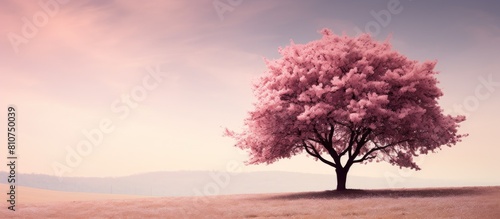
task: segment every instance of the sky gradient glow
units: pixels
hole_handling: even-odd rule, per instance
[[[427,156],[419,162],[422,170],[411,174],[415,177],[499,182],[500,146],[497,139],[500,103],[500,4],[496,1],[413,1],[409,0],[353,1],[306,1],[264,0],[248,1],[232,6],[224,0],[219,0],[233,9],[219,16],[212,1],[176,1],[92,0],[60,2],[45,0],[39,2],[56,2],[54,13],[43,20],[43,9],[37,1],[12,1],[0,2],[0,67],[1,117],[5,122],[7,105],[15,104],[19,112],[19,170],[24,173],[55,174],[52,167],[55,162],[64,164],[68,148],[75,148],[85,137],[82,131],[97,128],[102,119],[110,119],[115,130],[103,136],[103,142],[95,147],[67,176],[118,176],[155,171],[196,170],[224,170],[229,161],[243,162],[248,157],[232,146],[235,141],[222,136],[224,126],[238,131],[253,101],[252,81],[266,69],[262,58],[278,58],[277,48],[287,46],[291,38],[297,43],[305,43],[322,37],[316,32],[325,27],[337,32],[354,36],[358,29],[371,31],[376,39],[383,40],[392,34],[391,41],[395,49],[415,60],[437,60],[438,77],[444,96],[440,101],[446,111],[453,114],[461,113],[458,105],[463,105],[463,111],[469,115],[460,132],[471,134],[462,143]],[[246,166],[245,171],[277,170],[334,174],[334,169],[302,155],[270,165]],[[146,97],[126,116],[112,109],[116,101],[123,106],[122,99],[141,88],[146,79],[150,85],[156,81],[149,80],[147,68],[159,65],[162,79],[156,88],[146,89]],[[387,172],[398,173],[398,169],[385,163],[353,166],[350,175],[382,177]],[[26,19],[32,23],[34,14],[39,25],[24,42],[16,46],[11,43],[13,33],[22,37]],[[398,10],[380,23],[374,16],[384,10],[388,11],[388,1]],[[0,154],[3,158],[6,150],[2,149]]]

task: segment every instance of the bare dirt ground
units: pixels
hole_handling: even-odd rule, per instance
[[[437,188],[421,189],[367,190],[350,190],[343,192],[330,191],[298,193],[274,194],[216,196],[206,198],[185,197],[145,198],[144,197],[60,192],[34,189],[30,188],[20,188],[15,213],[7,210],[7,204],[2,204],[0,211],[0,218],[482,218],[489,218],[496,219],[500,218],[500,186],[494,187]]]

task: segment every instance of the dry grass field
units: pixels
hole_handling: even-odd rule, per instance
[[[215,196],[206,198],[182,197],[148,198],[143,197],[111,195],[59,192],[27,188],[20,188],[16,213],[9,211],[4,203],[0,211],[0,218],[483,218],[500,218],[500,187],[466,187],[460,188],[401,189],[393,190],[351,190],[343,192],[331,191],[281,194],[241,195]],[[6,186],[1,187],[5,192]]]

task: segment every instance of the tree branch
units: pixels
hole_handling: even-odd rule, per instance
[[[314,132],[314,133],[319,140],[320,141],[319,143],[323,144],[323,145],[327,143],[326,140],[316,128],[316,127],[313,128]]]
[[[362,159],[354,160],[353,159],[353,163],[363,162],[361,161],[363,161],[372,159],[376,157],[377,156],[374,155],[370,156],[367,157],[365,155]]]
[[[307,144],[304,140],[303,142],[303,146],[307,153],[314,157],[318,158],[318,159],[327,164],[333,167],[337,168],[337,164],[333,162],[327,160],[322,157],[313,145],[309,146]],[[312,149],[312,151],[308,150],[311,149]]]
[[[332,145],[333,145],[333,139],[335,128],[335,126],[334,125],[329,123],[330,128],[330,132],[329,132],[327,141]]]
[[[344,155],[345,155],[345,153],[349,152],[349,157],[351,157],[352,150],[352,146],[354,142],[353,142],[356,137],[357,139],[357,135],[355,138],[356,133],[353,131],[351,131],[350,139],[349,140],[348,147],[343,151],[339,154],[340,157]]]
[[[348,73],[348,69],[344,66],[340,67],[340,68],[343,74],[344,72],[344,74]]]
[[[370,134],[372,130],[370,129],[366,129],[361,136],[361,138],[358,142],[357,138],[360,136],[357,133],[352,144],[353,146],[355,142],[356,143],[356,147],[354,153],[349,153],[350,155],[346,163],[345,167],[350,168],[350,167],[354,162],[356,157],[360,154],[361,150],[361,148],[365,146],[365,145],[368,141],[367,138],[369,134]],[[362,130],[357,131],[360,132],[362,132]]]
[[[349,159],[350,161],[354,160],[354,158],[358,156],[361,150],[361,149],[367,141],[366,139],[371,132],[371,129],[369,129],[363,133],[360,140],[358,142],[357,140],[357,136],[358,138],[359,134],[357,134],[355,140],[354,138],[353,146],[355,142],[356,144],[356,148],[354,152],[350,158]]]
[[[382,150],[389,147],[405,142],[410,141],[410,139],[405,139],[407,140],[404,140],[392,143],[385,146],[379,146],[374,142],[372,140],[372,143],[376,146],[370,150],[361,158],[357,160],[353,160],[353,163],[365,161],[365,160],[374,158],[376,156],[368,156],[372,153],[379,150]]]
[[[320,132],[314,127],[314,130],[313,128],[315,135],[321,140],[317,141],[310,139],[311,140],[312,140],[323,145],[333,159],[336,163],[340,164],[340,159],[338,154],[334,148],[333,149],[333,144],[326,139],[324,139]]]

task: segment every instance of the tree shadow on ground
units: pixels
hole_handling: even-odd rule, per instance
[[[297,199],[342,199],[365,198],[418,198],[441,197],[465,196],[482,194],[486,191],[473,187],[469,187],[465,188],[438,188],[406,189],[368,190],[350,189],[343,191],[337,191],[333,190],[316,192],[308,192],[289,194],[277,195],[267,198],[268,199],[294,200]]]

